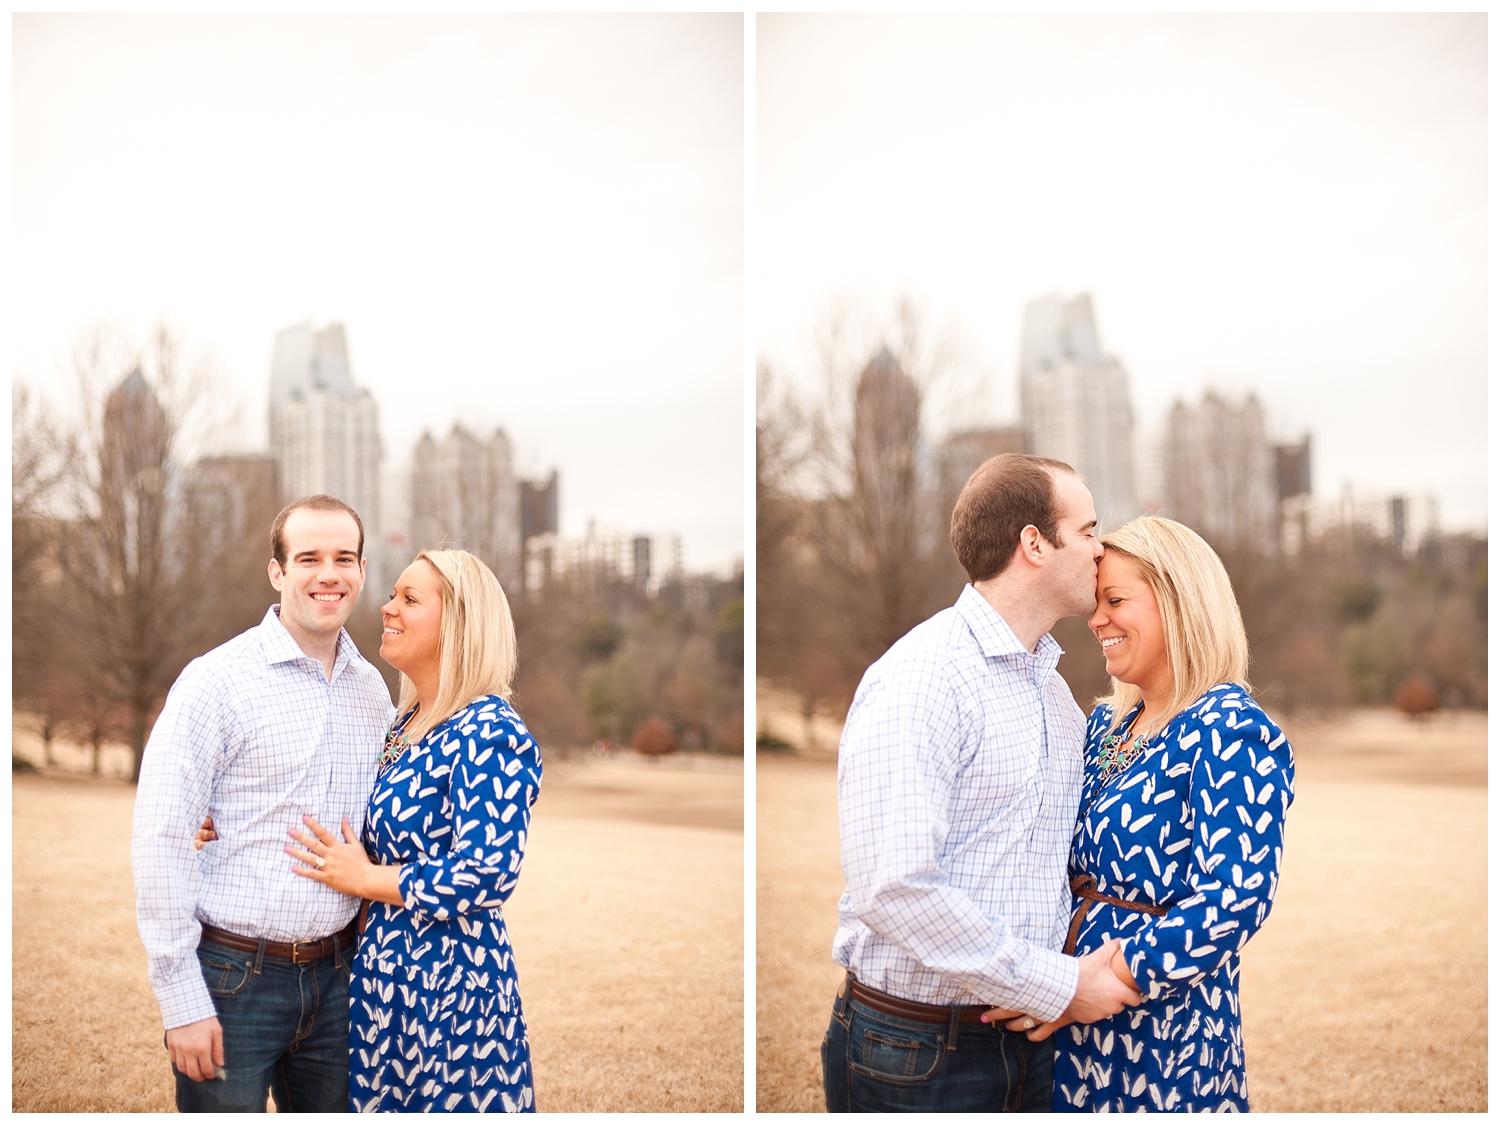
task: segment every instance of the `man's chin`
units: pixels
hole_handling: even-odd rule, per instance
[[[334,632],[342,628],[352,614],[355,599],[347,597],[337,603],[314,603],[315,607],[312,617],[314,626],[319,629]]]

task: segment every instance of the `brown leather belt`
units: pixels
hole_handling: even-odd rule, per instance
[[[962,1024],[980,1024],[980,1015],[990,1009],[991,1005],[950,1006],[934,1005],[907,1000],[877,991],[861,984],[856,980],[850,980],[852,999],[874,1010],[896,1018],[916,1022],[947,1026],[952,1022],[955,1006],[958,1011],[958,1022]]]
[[[1093,876],[1086,873],[1074,877],[1070,885],[1071,893],[1084,899],[1074,913],[1062,952],[1070,956],[1074,953],[1084,919],[1093,904],[1101,902],[1129,910],[1162,916],[1168,913],[1169,907],[1129,900],[1099,893]]]
[[[317,961],[333,954],[341,948],[353,948],[357,942],[356,924],[352,921],[342,931],[318,940],[287,943],[266,941],[264,945],[264,956],[303,964]],[[260,940],[239,935],[201,922],[202,940],[243,952],[256,953],[261,947]]]

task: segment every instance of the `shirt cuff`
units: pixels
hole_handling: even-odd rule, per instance
[[[196,954],[176,978],[161,985],[156,991],[165,1030],[169,1030],[215,1016],[217,1011],[203,978]]]
[[[1076,957],[1036,947],[1028,960],[1028,979],[1021,989],[1020,1006],[1043,1022],[1050,1022],[1060,1017],[1077,993],[1080,972]]]

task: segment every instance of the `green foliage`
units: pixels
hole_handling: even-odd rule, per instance
[[[1335,595],[1334,611],[1340,620],[1351,622],[1363,622],[1369,620],[1381,603],[1382,589],[1369,574],[1359,573],[1349,576],[1338,588]]]
[[[582,677],[582,703],[592,726],[592,736],[622,741],[633,727],[640,704],[641,688],[639,673],[629,654],[621,652],[607,663],[587,668]]]
[[[1342,649],[1343,664],[1353,689],[1356,701],[1365,704],[1376,704],[1389,700],[1402,664],[1402,648],[1400,635],[1391,618],[1382,617],[1346,633]]]
[[[691,576],[652,595],[607,574],[581,573],[554,581],[531,598],[514,602],[520,663],[516,703],[541,743],[564,753],[601,737],[626,745],[637,727],[649,717],[663,721],[682,750],[737,754],[743,753],[743,677],[739,667],[726,666],[717,649],[719,615],[726,604],[742,597],[742,582]]]
[[[762,730],[757,733],[756,744],[758,750],[777,753],[792,753],[795,749],[792,744],[768,731]]]
[[[583,661],[590,664],[608,661],[615,653],[625,636],[625,629],[609,614],[596,614],[586,619],[578,629],[575,640],[576,651]]]
[[[714,632],[716,656],[722,664],[738,672],[743,669],[744,615],[744,600],[742,595],[726,603],[715,616]]]

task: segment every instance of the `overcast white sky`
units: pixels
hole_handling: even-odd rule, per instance
[[[757,352],[791,375],[811,369],[813,329],[839,299],[883,307],[900,291],[918,298],[935,324],[959,337],[989,386],[970,416],[1013,421],[1019,414],[1016,374],[1022,305],[1046,292],[1092,292],[1103,345],[1130,373],[1138,426],[1159,428],[1174,397],[1196,400],[1206,388],[1258,393],[1279,438],[1314,434],[1314,493],[1332,499],[1345,482],[1389,492],[1436,492],[1445,528],[1486,527],[1487,187],[1486,16],[1443,16],[765,16],[757,21]]]
[[[13,373],[61,396],[65,368],[78,335],[102,320],[139,333],[165,317],[195,349],[210,352],[247,411],[239,446],[264,447],[268,372],[274,332],[304,319],[345,323],[355,379],[378,399],[387,460],[406,460],[424,428],[442,436],[457,421],[507,430],[526,475],[560,469],[563,533],[579,535],[590,517],[634,531],[678,531],[690,569],[725,568],[743,552],[743,24],[737,14],[641,16],[13,16]]]

